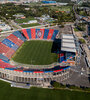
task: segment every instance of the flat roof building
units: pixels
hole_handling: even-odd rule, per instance
[[[74,36],[70,34],[63,34],[62,37],[61,50],[62,51],[72,52],[76,52],[76,47],[75,43]]]

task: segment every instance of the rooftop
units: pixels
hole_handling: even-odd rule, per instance
[[[76,47],[74,39],[74,36],[70,34],[63,34],[62,37],[61,50],[63,51],[72,52],[76,52]]]
[[[70,43],[74,43],[74,40],[68,39],[63,39],[62,41],[67,43],[72,42]]]
[[[76,52],[76,49],[74,48],[62,47],[61,50],[63,51],[72,52]]]
[[[62,34],[62,38],[67,39],[74,39],[73,35],[68,35],[64,34],[63,36]]]

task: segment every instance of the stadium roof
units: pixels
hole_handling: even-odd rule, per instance
[[[63,39],[63,42],[69,42],[74,43],[74,40],[68,39]]]
[[[62,47],[74,48],[75,48],[75,43],[66,43],[62,42]]]
[[[63,51],[72,52],[76,52],[76,49],[74,48],[62,47],[61,50]]]
[[[76,48],[74,38],[74,36],[70,34],[63,34],[62,37],[61,50],[63,51],[72,52],[76,52]]]
[[[68,39],[74,39],[73,35],[69,34],[71,35],[67,35],[65,34],[61,36],[63,37],[61,38]]]

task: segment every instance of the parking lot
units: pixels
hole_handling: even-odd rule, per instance
[[[84,75],[80,75],[82,74],[79,72],[72,71],[72,74],[69,79],[66,80],[62,82],[64,84],[68,84],[78,86],[90,87],[90,82],[88,77]]]
[[[81,86],[90,87],[90,77],[87,73],[87,66],[85,62],[84,56],[82,55],[81,54],[80,64],[79,64],[76,66],[72,66],[71,69],[71,73],[70,78],[62,82],[64,84],[68,84],[72,85]]]

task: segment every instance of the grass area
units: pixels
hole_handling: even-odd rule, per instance
[[[30,2],[29,5],[33,7],[33,6],[37,6],[41,5],[41,2]]]
[[[27,17],[29,18],[22,19],[18,19],[14,20],[18,23],[21,23],[30,21],[31,20],[36,20],[32,17]]]
[[[21,25],[22,28],[31,27],[41,25],[37,23],[32,23],[34,24],[27,24]]]
[[[79,87],[74,85],[68,85],[70,84],[66,85],[62,84],[63,83],[55,82],[55,80],[52,84],[52,85],[54,88],[55,89],[66,89],[74,91],[79,91],[86,92],[90,93],[90,88],[86,87],[81,87],[83,86]]]
[[[87,16],[87,13],[85,11],[81,11],[80,10],[79,15],[86,16]]]
[[[51,6],[50,8],[56,11],[70,11],[71,8],[72,10],[72,6],[64,6],[56,7],[58,6],[54,7]]]
[[[86,24],[82,24],[78,25],[78,26],[74,28],[74,31],[85,31],[86,30],[85,25]]]
[[[62,6],[58,9],[61,11],[71,11],[69,10],[73,8],[70,6]]]
[[[84,39],[79,39],[80,43],[86,43]]]
[[[74,28],[74,31],[76,32],[80,31],[76,28]]]
[[[51,53],[52,43],[54,42],[43,41],[37,40],[34,40],[30,41],[26,41],[16,52],[12,59],[17,62],[26,64],[41,65],[46,65],[50,64],[54,62],[57,62],[57,54],[53,53]]]
[[[58,90],[46,89],[38,88],[24,89],[15,88],[11,88],[9,84],[5,82],[1,81],[0,82],[0,100],[90,100],[90,94],[85,92],[67,91],[69,90]]]

